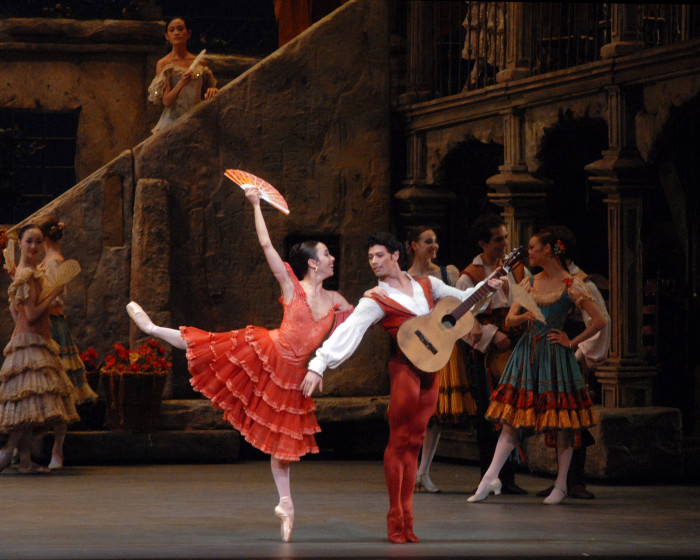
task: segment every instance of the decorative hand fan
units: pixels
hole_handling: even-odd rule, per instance
[[[203,49],[196,57],[192,63],[187,70],[187,72],[193,71],[194,69],[201,60],[206,52],[206,49]]]
[[[287,203],[281,194],[273,186],[262,179],[252,174],[242,170],[226,169],[225,176],[240,186],[244,190],[252,185],[260,190],[260,198],[287,215],[290,213]]]
[[[531,295],[526,289],[519,285],[514,285],[512,288],[514,300],[518,302],[524,308],[534,313],[538,321],[545,323],[547,322],[541,310]]]
[[[71,259],[64,262],[51,273],[47,275],[47,280],[45,283],[39,298],[39,302],[43,301],[57,286],[66,284],[81,272],[81,268],[78,261]]]
[[[7,247],[3,251],[4,263],[4,267],[12,277],[16,269],[15,252],[15,247],[16,243],[14,239],[10,238],[7,243]]]

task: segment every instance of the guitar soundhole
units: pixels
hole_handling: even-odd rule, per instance
[[[456,324],[456,319],[450,314],[443,316],[442,321],[441,320],[442,324],[445,328],[453,328]]]

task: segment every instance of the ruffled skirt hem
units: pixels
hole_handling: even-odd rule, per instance
[[[17,333],[4,350],[5,360],[0,371],[0,432],[10,432],[30,427],[49,427],[57,423],[71,423],[80,419],[75,407],[76,397],[75,389],[62,368],[58,353],[58,345],[54,342],[34,333]]]
[[[305,397],[299,388],[307,370],[287,363],[279,356],[267,330],[259,327],[249,326],[244,329],[223,333],[211,333],[190,327],[180,327],[182,337],[188,344],[187,355],[192,387],[211,400],[213,405],[224,411],[223,417],[244,436],[245,440],[259,450],[285,461],[298,461],[300,457],[308,453],[317,453],[318,449],[313,434],[321,432],[314,414],[315,407],[311,398]]]

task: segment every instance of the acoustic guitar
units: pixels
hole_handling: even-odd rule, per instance
[[[414,366],[425,372],[434,372],[439,370],[449,361],[455,342],[471,331],[475,320],[470,309],[493,291],[486,282],[462,303],[458,298],[448,296],[440,299],[430,313],[409,319],[402,324],[397,333],[397,342],[401,350]],[[493,276],[498,277],[506,275],[516,263],[524,259],[527,253],[525,247],[521,246],[510,253],[503,266],[494,271]]]

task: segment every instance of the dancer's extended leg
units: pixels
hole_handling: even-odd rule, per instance
[[[150,318],[137,303],[131,302],[126,306],[127,312],[136,325],[145,333],[160,338],[175,347],[182,349],[187,349],[187,343],[182,337],[179,330],[158,326],[153,323]]]
[[[271,469],[275,483],[277,488],[280,501],[275,508],[275,515],[280,519],[281,527],[281,537],[284,542],[290,542],[293,527],[294,517],[294,508],[291,496],[290,473],[290,463],[271,456]]]

